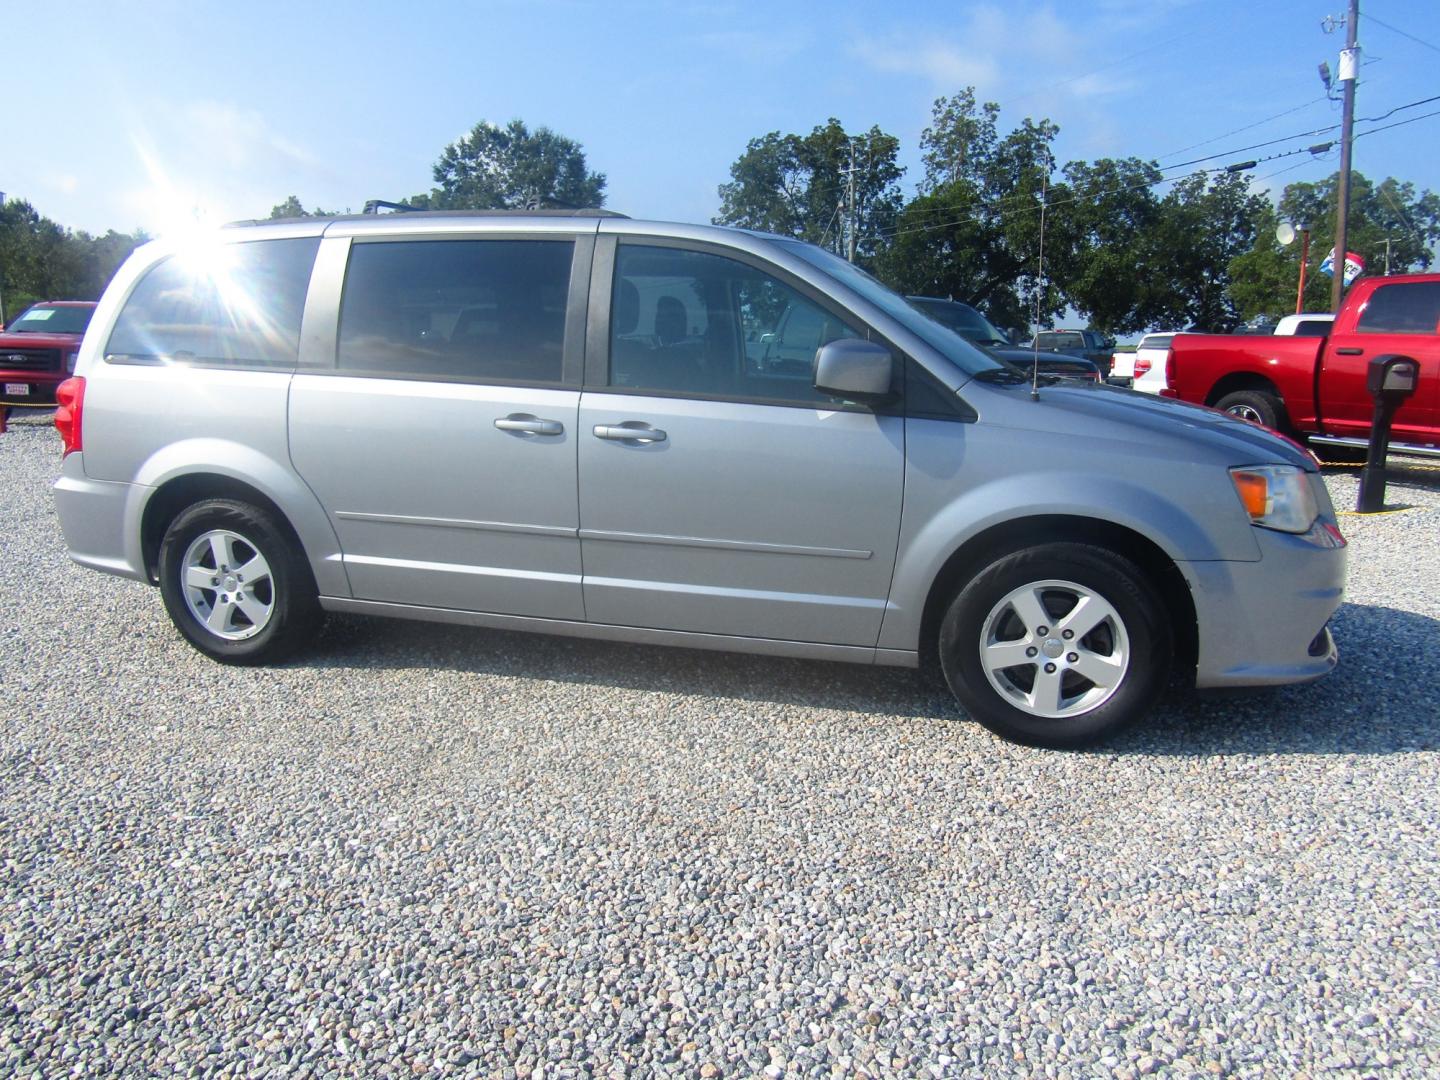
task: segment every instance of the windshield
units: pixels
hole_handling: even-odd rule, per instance
[[[858,267],[813,245],[797,241],[778,241],[786,250],[825,272],[878,307],[942,355],[964,373],[973,376],[985,371],[1004,370],[1001,363],[958,334],[920,312],[901,296]]]
[[[6,333],[83,334],[95,309],[89,306],[57,306],[35,305],[28,309],[4,329]]]
[[[911,297],[908,302],[924,314],[973,342],[981,345],[994,346],[1005,346],[1009,344],[1008,339],[982,315],[969,305],[954,301]]]

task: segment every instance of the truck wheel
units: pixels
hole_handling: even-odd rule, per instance
[[[959,591],[944,616],[939,636],[940,664],[952,691],[966,712],[1003,739],[1033,746],[1069,750],[1093,744],[1138,719],[1150,709],[1166,685],[1173,654],[1172,631],[1163,604],[1138,567],[1112,551],[1086,544],[1059,542],[1033,546],[994,561]]]
[[[323,617],[311,571],[302,554],[270,514],[254,506],[229,499],[213,499],[190,505],[170,523],[158,553],[160,589],[168,614],[181,634],[198,650],[223,663],[250,665],[276,661],[290,654],[313,634]]]
[[[1284,421],[1284,405],[1279,397],[1267,391],[1259,390],[1243,390],[1227,394],[1216,402],[1216,408],[1231,415],[1260,424],[1279,431]]]

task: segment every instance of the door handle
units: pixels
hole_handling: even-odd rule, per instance
[[[646,444],[666,441],[667,435],[665,431],[638,421],[626,421],[618,425],[595,425],[593,432],[596,437],[607,440]]]
[[[518,413],[494,420],[494,426],[500,430],[525,435],[557,436],[563,433],[563,424],[559,421],[539,418],[529,414]]]
[[[1335,350],[1338,355],[1353,356],[1363,355],[1365,349],[1357,347],[1342,347]]]

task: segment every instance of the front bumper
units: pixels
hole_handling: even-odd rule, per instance
[[[1256,528],[1256,538],[1263,556],[1256,562],[1192,562],[1179,564],[1191,588],[1197,618],[1198,646],[1196,688],[1271,686],[1315,680],[1329,673],[1337,665],[1338,653],[1327,623],[1342,602],[1347,553],[1318,525],[1303,536]]]
[[[41,375],[32,370],[28,371],[17,370],[8,372],[0,372],[0,405],[12,405],[53,406],[55,402],[55,392],[60,380],[47,375]],[[25,386],[25,392],[17,394],[9,393],[8,387]]]

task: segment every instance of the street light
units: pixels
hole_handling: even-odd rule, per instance
[[[1298,232],[1302,238],[1302,249],[1299,268],[1299,281],[1295,313],[1300,315],[1303,310],[1303,302],[1307,271],[1308,255],[1311,228],[1305,221],[1294,225],[1288,222],[1281,222],[1276,229],[1276,239],[1283,247],[1292,244]]]

